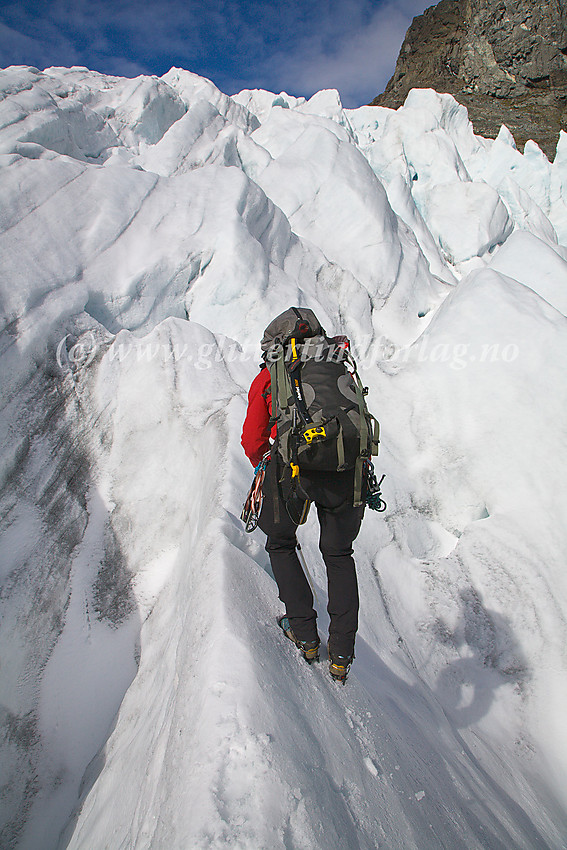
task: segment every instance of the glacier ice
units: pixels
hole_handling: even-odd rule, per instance
[[[520,154],[505,127],[494,142],[475,136],[465,109],[448,95],[413,90],[402,109],[343,109],[337,91],[320,92],[308,100],[254,89],[228,97],[210,81],[182,69],[129,81],[83,69],[14,67],[0,72],[1,387],[0,596],[0,845],[31,850],[60,847],[376,847],[561,847],[565,834],[567,753],[563,722],[567,683],[564,653],[567,613],[564,561],[566,504],[563,485],[567,282],[566,133],[551,164],[533,143]],[[245,535],[238,516],[251,471],[239,445],[247,388],[256,370],[261,332],[272,316],[293,303],[312,306],[328,331],[349,333],[381,432],[387,514],[366,516],[356,549],[362,604],[356,662],[347,688],[336,689],[322,670],[303,667],[276,634],[277,599],[261,537]],[[300,539],[318,591],[321,629],[325,629],[325,570],[318,557],[316,523],[308,522]]]

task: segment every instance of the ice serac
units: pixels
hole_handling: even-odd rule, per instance
[[[292,108],[299,106],[305,102],[305,98],[291,96],[282,91],[279,95],[263,90],[256,89],[254,90],[244,90],[232,96],[233,101],[244,106],[253,114],[257,117],[262,124],[273,107]]]
[[[328,258],[351,273],[367,291],[376,310],[374,329],[398,343],[408,342],[419,333],[419,314],[426,315],[444,295],[444,285],[434,278],[413,234],[391,209],[386,192],[357,146],[352,143],[350,130],[326,117],[328,97],[319,101],[317,106],[322,114],[303,114],[307,107],[317,108],[312,99],[298,110],[272,110],[268,119],[253,135],[254,140],[269,151],[274,159],[255,177],[266,193],[286,214],[292,227],[297,234],[320,247]],[[400,303],[409,306],[408,310],[399,310]],[[335,98],[331,97],[332,109]]]
[[[567,753],[562,727],[567,680],[564,652],[567,606],[563,559],[566,508],[562,476],[567,453],[563,424],[567,245],[565,133],[552,165],[535,144],[520,153],[505,129],[492,141],[474,135],[466,110],[447,94],[413,90],[402,108],[343,109],[337,91],[321,92],[308,99],[256,90],[229,97],[208,80],[184,70],[128,80],[76,68],[20,68],[0,71],[0,245],[4,271],[0,285],[0,518],[0,845],[11,850],[110,847],[375,848],[556,848],[565,846]],[[246,535],[237,517],[252,474],[239,443],[248,386],[257,369],[259,339],[268,320],[291,304],[312,306],[328,331],[349,333],[373,410],[381,421],[387,514],[367,516],[355,548],[362,602],[356,657],[347,688],[336,688],[323,668],[304,665],[274,627],[279,605],[261,535]],[[316,519],[312,516],[300,535],[317,593],[322,637],[326,626],[326,575],[318,552]]]
[[[458,263],[493,252],[497,246],[503,244],[514,228],[506,208],[496,191],[486,184],[468,182],[441,183],[431,188],[425,203],[432,232],[450,262]]]

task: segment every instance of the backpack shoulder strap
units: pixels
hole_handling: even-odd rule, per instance
[[[281,412],[289,408],[291,392],[291,385],[290,378],[285,365],[285,352],[284,347],[280,345],[277,349],[272,350],[269,360],[269,367],[271,383],[272,397],[272,412],[271,423],[277,422],[280,417]],[[285,445],[280,439],[280,434],[276,433],[276,445],[282,456],[284,463],[289,464],[291,460],[286,450],[287,442]]]

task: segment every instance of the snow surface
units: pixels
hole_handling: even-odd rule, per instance
[[[567,356],[567,134],[562,133],[553,165],[532,142],[521,155],[505,127],[494,142],[475,136],[465,110],[448,95],[413,90],[402,109],[343,109],[336,91],[320,92],[309,100],[258,90],[227,97],[209,81],[177,68],[160,78],[120,79],[81,69],[17,67],[1,72],[0,128],[1,362],[0,712],[0,847],[28,850],[123,848],[321,848],[559,848],[567,846],[566,638],[567,634],[567,508],[563,474],[567,461],[565,360]],[[308,668],[274,625],[281,608],[260,532],[246,536],[238,516],[252,473],[239,445],[248,385],[256,372],[262,331],[271,318],[291,304],[312,306],[328,331],[350,335],[373,411],[381,421],[386,514],[367,513],[355,550],[361,591],[361,617],[355,662],[346,688],[331,682],[324,663]],[[313,516],[299,534],[316,589],[321,636],[327,626],[325,572],[317,547],[317,522]]]

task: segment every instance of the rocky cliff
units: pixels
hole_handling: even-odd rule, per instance
[[[521,148],[528,139],[534,139],[549,157],[553,160],[560,129],[567,130],[567,0],[446,0],[442,1],[415,18],[408,30],[397,61],[395,72],[384,91],[372,104],[396,108],[402,104],[411,88],[434,88],[438,91],[451,93],[467,107],[476,132],[487,137],[495,137],[504,122]]]

